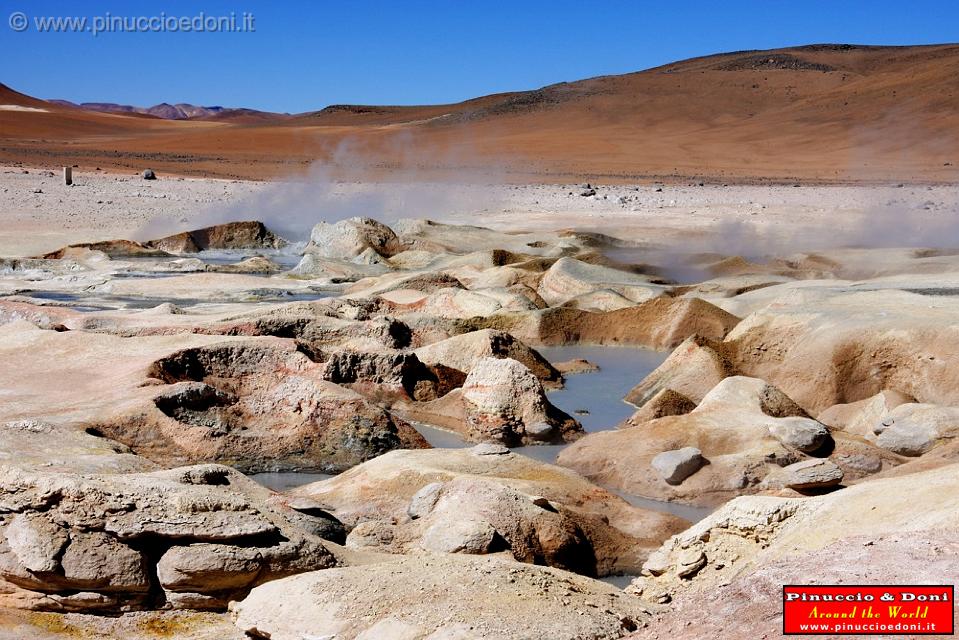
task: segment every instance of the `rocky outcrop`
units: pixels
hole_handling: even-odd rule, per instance
[[[17,420],[0,423],[0,464],[15,466],[22,469],[63,472],[90,473],[124,473],[155,470],[158,466],[145,458],[133,454],[130,448],[118,442],[105,438],[94,429],[84,429],[81,425],[56,423],[38,420]]]
[[[837,429],[866,438],[875,436],[873,428],[893,409],[904,403],[915,402],[913,398],[892,390],[885,390],[869,398],[852,403],[834,405],[820,413],[816,418],[822,423]]]
[[[310,360],[290,343],[235,342],[179,351],[152,363],[147,374],[155,383],[152,401],[95,423],[93,427],[106,436],[131,446],[136,452],[156,462],[170,464],[222,460],[247,471],[297,469],[339,471],[394,448],[429,446],[411,426],[366,401],[361,395],[323,379],[327,368]]]
[[[724,354],[722,342],[692,335],[674,349],[666,360],[631,390],[625,397],[625,401],[640,407],[661,392],[668,389],[697,403],[723,379],[732,375],[737,375],[735,366]]]
[[[629,300],[634,304],[656,297],[665,291],[665,287],[651,283],[648,277],[602,266],[587,263],[572,258],[564,257],[558,260],[544,273],[536,292],[551,306],[558,306],[574,298],[601,290],[613,292]]]
[[[199,229],[183,232],[146,242],[145,246],[174,254],[185,253],[195,253],[208,250],[276,249],[286,245],[286,241],[278,237],[260,221],[242,221],[225,223]]]
[[[3,512],[0,542],[0,605],[46,611],[82,611],[110,613],[155,608],[224,609],[228,601],[243,596],[252,586],[289,575],[333,566],[336,561],[321,539],[309,531],[326,528],[333,519],[295,511],[231,468],[217,465],[204,465],[150,473],[114,475],[82,475],[26,471],[0,466],[0,486],[3,492]],[[318,526],[306,528],[298,524],[312,521]]]
[[[836,404],[857,402],[887,390],[895,390],[922,403],[949,406],[959,405],[959,369],[948,364],[959,361],[959,322],[959,304],[954,297],[922,295],[895,289],[888,290],[822,294],[815,296],[783,295],[772,304],[750,315],[727,336],[725,343],[740,372],[767,380],[785,392],[812,413],[816,414]]]
[[[353,528],[347,543],[351,546],[405,553],[425,549],[463,553],[507,552],[520,561],[547,564],[591,575],[636,571],[652,547],[685,525],[678,517],[629,506],[623,499],[590,483],[568,470],[536,461],[493,445],[478,445],[471,449],[441,449],[391,452],[356,467],[332,479],[300,487],[293,492],[317,502]]]
[[[470,442],[491,442],[513,446],[555,443],[572,441],[581,436],[583,431],[580,423],[550,403],[540,380],[521,363],[510,358],[483,358],[475,364],[460,386],[434,401],[398,404],[392,408],[398,414],[409,420],[422,422],[455,432]],[[435,364],[439,388],[457,382],[453,375],[444,382],[446,375],[459,370],[448,369],[444,372]]]
[[[468,374],[480,360],[487,357],[502,358],[510,358],[521,363],[547,386],[558,386],[562,384],[562,374],[537,352],[507,333],[491,329],[485,329],[464,334],[418,348],[414,352],[419,360],[429,365],[442,365]]]
[[[466,640],[493,638],[508,640],[534,638],[614,640],[646,623],[649,607],[613,587],[597,581],[547,567],[537,567],[494,558],[441,554],[407,557],[390,562],[316,572],[264,585],[253,590],[246,599],[232,606],[237,626],[252,637],[276,640],[299,640],[304,637],[385,638],[456,638]]]
[[[805,412],[782,392],[761,380],[736,376],[723,379],[690,413],[663,417],[623,429],[588,434],[560,453],[558,463],[578,471],[591,480],[633,494],[705,505],[716,504],[733,496],[758,492],[765,489],[764,480],[785,466],[806,460],[829,457],[851,481],[900,463],[901,459],[861,439],[838,432],[830,433],[825,426],[806,416]],[[697,448],[708,463],[678,484],[670,484],[663,473],[654,470],[653,460],[663,453],[689,447]]]
[[[814,550],[800,552],[772,561],[709,589],[692,591],[677,596],[668,609],[655,616],[649,626],[629,636],[629,640],[655,640],[667,637],[679,637],[694,640],[709,640],[719,637],[735,640],[750,640],[763,635],[774,637],[782,632],[782,584],[842,584],[853,571],[857,580],[865,584],[937,584],[943,575],[955,575],[959,568],[959,544],[948,532],[924,531],[904,534],[864,535],[841,539]],[[659,598],[671,597],[667,592],[653,588],[648,593]]]
[[[659,418],[669,416],[684,415],[692,411],[696,406],[694,402],[685,396],[668,388],[663,388],[641,405],[643,406],[618,426],[624,428],[635,426]]]
[[[825,495],[808,498],[741,497],[733,500],[691,528],[671,538],[648,561],[642,575],[627,589],[648,602],[672,602],[673,611],[660,616],[639,638],[652,638],[675,629],[693,629],[696,637],[706,637],[725,615],[733,615],[732,634],[723,621],[722,637],[753,638],[765,633],[772,635],[781,633],[782,584],[842,582],[853,572],[860,581],[871,583],[933,583],[955,571],[954,536],[949,534],[959,523],[959,477],[956,464],[937,470],[872,481]],[[739,623],[735,613],[764,610],[777,613],[749,618],[749,629]],[[700,631],[699,621],[707,621]]]
[[[109,240],[98,242],[73,244],[42,255],[40,258],[57,260],[69,258],[89,252],[99,252],[113,259],[122,258],[159,257],[169,256],[169,254],[161,249],[153,248],[131,240]]]
[[[579,343],[587,344],[640,346],[660,350],[674,348],[692,335],[720,340],[738,323],[739,319],[716,306],[697,298],[681,298],[657,297],[633,306],[606,312],[595,312],[565,307],[555,307],[523,313],[500,313],[476,322],[476,328],[491,327],[501,329],[532,345],[561,345]]]

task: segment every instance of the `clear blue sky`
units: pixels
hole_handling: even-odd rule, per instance
[[[617,1],[586,3],[562,0],[369,2],[361,0],[266,2],[123,2],[0,0],[0,81],[33,96],[81,101],[107,101],[147,106],[164,101],[296,112],[317,109],[332,103],[407,104],[452,102],[495,92],[533,88],[560,81],[634,71],[693,56],[733,50],[769,48],[810,43],[921,44],[959,41],[959,2],[832,1],[670,2]],[[255,33],[242,33],[38,33],[32,22],[36,16],[116,16],[195,15],[202,11],[209,15],[250,12],[255,16]],[[20,10],[32,21],[23,33],[11,30],[9,16]]]

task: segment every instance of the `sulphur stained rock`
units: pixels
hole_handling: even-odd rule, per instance
[[[634,426],[662,417],[687,414],[697,407],[694,402],[685,396],[668,388],[663,388],[647,401],[641,407],[622,423],[618,427],[623,428]]]
[[[602,266],[590,264],[571,258],[565,257],[557,260],[543,276],[539,284],[538,293],[550,306],[556,306],[578,296],[600,290],[611,290],[629,299],[634,303],[641,302],[661,294],[666,288],[651,283],[648,277]]]
[[[493,327],[502,329],[529,344],[561,345],[578,343],[639,346],[661,350],[675,347],[691,336],[700,335],[713,340],[721,339],[739,322],[739,318],[705,301],[695,298],[675,298],[660,296],[629,307],[607,312],[594,312],[564,307],[555,307],[527,312],[502,312],[476,322],[477,328]]]
[[[695,403],[701,401],[705,395],[723,379],[736,374],[734,364],[725,356],[720,342],[696,336],[685,339],[682,344],[676,347],[665,361],[625,395],[625,401],[640,407],[665,389],[669,389],[688,398]]]
[[[896,289],[852,292],[843,288],[839,292],[825,291],[815,296],[782,295],[775,302],[753,313],[728,334],[725,343],[741,373],[767,380],[782,390],[808,410],[816,414],[840,402],[854,402],[868,398],[884,390],[893,389],[922,403],[950,406],[959,404],[959,375],[956,368],[947,365],[955,361],[955,346],[959,332],[959,301],[949,296],[931,297]]]
[[[955,536],[943,535],[959,525],[959,468],[954,464],[938,469],[885,479],[877,479],[820,496],[797,498],[754,496],[736,498],[687,530],[670,538],[650,559],[641,576],[627,590],[652,603],[672,599],[677,611],[662,617],[662,622],[641,638],[652,638],[656,630],[691,628],[690,623],[724,612],[757,609],[782,612],[782,583],[805,584],[821,580],[824,571],[834,577],[831,582],[842,582],[849,574],[863,575],[876,583],[910,579],[923,584],[954,564]],[[757,623],[769,635],[782,632],[775,614],[770,618],[751,619],[748,631],[739,626],[736,638],[755,637]],[[704,556],[706,562],[693,574],[688,573],[690,558]],[[898,537],[897,542],[882,544],[883,538]],[[890,553],[895,549],[904,550],[904,554]]]

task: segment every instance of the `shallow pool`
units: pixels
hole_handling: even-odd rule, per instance
[[[665,360],[669,353],[631,347],[605,346],[578,346],[541,347],[536,350],[552,363],[584,358],[601,368],[598,372],[567,375],[565,387],[548,393],[551,402],[578,420],[587,432],[601,431],[613,428],[634,413],[636,408],[622,400],[627,393]],[[582,414],[583,409],[589,413]]]

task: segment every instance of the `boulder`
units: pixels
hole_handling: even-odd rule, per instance
[[[572,418],[552,405],[547,398],[542,385],[533,373],[521,363],[511,358],[482,358],[473,366],[462,387],[461,399],[464,406],[468,439],[475,442],[493,441],[511,445],[569,441],[582,435],[582,426]]]
[[[785,487],[802,491],[832,487],[841,483],[844,474],[842,470],[835,464],[827,459],[812,459],[799,462],[783,467],[781,472],[769,480],[770,484],[780,484]]]
[[[22,513],[13,516],[4,530],[5,541],[8,548],[16,555],[23,567],[32,572],[53,572],[59,567],[59,557],[69,538],[68,531],[51,521],[45,515]]]
[[[439,482],[432,482],[424,486],[413,495],[407,508],[407,514],[411,519],[415,519],[425,517],[431,512],[437,501],[443,488],[443,483]],[[504,453],[508,453],[507,449]]]
[[[785,417],[777,421],[769,427],[770,434],[786,446],[807,453],[812,453],[833,442],[829,430],[822,424],[812,419],[800,417]]]
[[[310,243],[307,252],[325,258],[352,260],[369,249],[384,257],[389,257],[400,251],[402,247],[392,229],[377,221],[369,218],[353,217],[333,223],[320,222],[311,230]]]
[[[498,534],[495,528],[487,520],[457,517],[452,519],[448,518],[438,519],[423,533],[419,543],[422,548],[431,551],[448,553],[487,554],[495,550]]]
[[[687,478],[700,469],[706,462],[700,450],[694,447],[685,447],[680,449],[662,452],[654,457],[651,462],[651,466],[659,473],[666,482],[673,485],[680,484]]]
[[[873,425],[874,441],[880,447],[904,456],[920,456],[943,442],[959,437],[959,408],[938,406],[918,403],[907,403],[897,406]]]
[[[648,607],[616,588],[597,581],[547,567],[539,567],[488,557],[443,554],[405,557],[393,561],[310,573],[257,587],[246,599],[232,606],[237,626],[249,635],[274,640],[300,640],[304,638],[438,638],[519,640],[529,638],[552,638],[560,640],[583,638],[618,638],[646,623]]]
[[[180,233],[146,242],[145,246],[172,253],[193,253],[208,250],[276,249],[286,245],[287,242],[277,236],[260,221],[242,221],[225,223]]]

